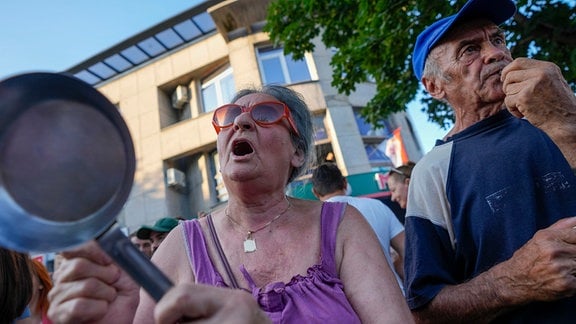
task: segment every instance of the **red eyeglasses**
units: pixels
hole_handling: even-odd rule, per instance
[[[235,118],[244,112],[249,112],[251,117],[258,125],[263,126],[271,125],[280,122],[284,117],[288,121],[291,128],[295,134],[299,136],[299,133],[296,127],[288,107],[284,103],[278,102],[261,102],[252,106],[247,107],[236,104],[229,104],[219,107],[214,111],[212,123],[218,135],[222,129],[227,128],[233,125]]]

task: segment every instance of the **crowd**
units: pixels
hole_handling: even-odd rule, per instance
[[[62,266],[54,273],[53,281],[25,255],[1,249],[1,309],[10,324],[15,318],[35,316],[35,322],[80,323],[172,323],[195,320],[243,323],[310,323],[511,322],[570,322],[576,313],[576,157],[576,98],[555,64],[526,58],[512,58],[499,25],[513,16],[517,8],[511,0],[470,0],[457,14],[437,20],[418,36],[412,57],[415,74],[431,97],[448,103],[454,111],[455,125],[421,161],[392,168],[387,176],[391,199],[407,211],[403,226],[387,206],[375,200],[348,196],[346,179],[335,164],[316,165],[312,175],[313,191],[319,200],[303,200],[285,195],[285,187],[307,170],[312,159],[312,117],[301,95],[283,86],[242,89],[228,104],[214,110],[212,123],[216,133],[222,178],[229,195],[228,205],[192,220],[162,218],[152,226],[143,226],[129,237],[175,284],[157,303],[92,242],[73,250],[62,252]]]

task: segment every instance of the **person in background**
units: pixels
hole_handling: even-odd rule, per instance
[[[137,238],[144,240],[148,240],[151,242],[152,256],[166,237],[170,231],[178,225],[179,221],[178,219],[169,217],[165,217],[160,219],[155,222],[153,226],[149,226],[145,225],[140,228],[136,233]]]
[[[391,168],[388,174],[387,186],[391,194],[391,200],[398,203],[401,208],[406,209],[407,203],[408,191],[412,170],[416,164],[413,162],[409,162],[403,165],[402,165],[397,168]]]
[[[222,294],[223,287],[230,290],[230,296],[242,294],[255,299],[261,309],[255,308],[250,313],[275,323],[374,323],[410,323],[412,318],[390,267],[372,229],[359,212],[343,203],[299,199],[286,196],[286,187],[308,168],[307,164],[314,149],[310,111],[299,94],[285,87],[273,86],[241,90],[229,104],[216,109],[213,114],[213,125],[216,131],[220,171],[229,196],[227,204],[204,217],[183,222],[169,234],[151,259],[175,284],[170,301],[159,302],[179,314],[184,306],[199,311],[204,303],[192,304],[192,300],[208,300]],[[65,263],[55,275],[55,285],[50,294],[51,306],[49,313],[60,323],[89,321],[94,322],[150,323],[159,312],[150,296],[142,290],[139,298],[133,282],[106,258],[93,241],[93,244],[67,253]],[[194,296],[193,283],[204,285],[206,296]],[[89,264],[95,269],[89,273],[81,270]],[[215,309],[209,308],[199,314],[210,315]],[[179,319],[174,315],[169,322]]]
[[[403,275],[404,243],[405,237],[403,225],[399,221],[391,209],[379,200],[361,197],[353,197],[346,194],[348,184],[347,180],[342,174],[337,165],[333,163],[325,163],[318,166],[313,172],[311,180],[313,193],[320,201],[337,202],[345,202],[357,209],[364,217],[368,222],[377,236],[383,251],[390,266],[394,268],[396,277],[400,287],[403,291]],[[391,255],[391,247],[397,257],[393,259]]]
[[[48,294],[52,287],[52,280],[49,273],[43,263],[37,260],[32,260],[33,270],[33,293],[29,305],[31,315],[30,317],[31,323],[51,324],[52,323],[47,316],[47,312],[49,307]]]
[[[31,261],[27,254],[17,252],[0,247],[0,324],[10,324],[17,320],[25,321],[30,315],[30,311],[28,305],[32,296],[33,285],[32,276],[33,271]]]
[[[133,245],[134,245],[145,255],[149,258],[151,258],[152,254],[152,242],[148,239],[141,239],[137,237],[136,232],[130,235],[130,239]]]
[[[417,38],[412,58],[415,74],[432,97],[448,103],[454,112],[455,124],[444,139],[419,161],[413,170],[409,190],[405,225],[406,237],[405,285],[408,304],[417,321],[462,323],[483,322],[521,323],[573,323],[576,306],[576,262],[576,178],[568,161],[576,162],[576,98],[560,71],[554,63],[524,58],[513,59],[507,46],[504,31],[497,26],[512,17],[516,10],[514,2],[507,0],[469,0],[456,15],[441,19],[425,29]]]

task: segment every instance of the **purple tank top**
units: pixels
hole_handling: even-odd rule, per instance
[[[343,285],[336,272],[335,251],[337,230],[345,208],[346,204],[325,202],[322,207],[321,218],[321,252],[320,263],[309,267],[305,276],[295,275],[288,283],[280,282],[270,283],[261,288],[257,287],[250,275],[242,265],[240,269],[249,284],[252,295],[274,323],[360,323],[359,319],[345,295],[343,289]],[[192,269],[196,278],[196,282],[221,287],[229,287],[214,267],[207,250],[204,236],[198,221],[194,219],[183,223],[184,236],[187,242],[186,246]]]

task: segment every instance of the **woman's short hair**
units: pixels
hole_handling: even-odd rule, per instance
[[[230,102],[235,102],[239,99],[248,95],[257,93],[269,95],[275,98],[279,101],[287,105],[291,113],[296,127],[300,135],[295,134],[291,131],[291,139],[296,148],[302,152],[305,158],[305,163],[301,166],[293,169],[287,182],[290,183],[307,170],[313,158],[313,130],[311,113],[301,94],[284,86],[274,85],[267,85],[258,89],[254,88],[248,88],[238,91]]]

